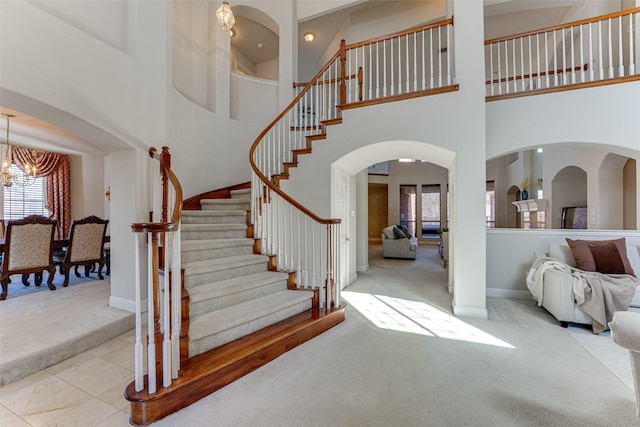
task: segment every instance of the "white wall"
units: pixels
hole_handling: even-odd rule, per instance
[[[231,97],[230,116],[232,119],[259,125],[260,129],[265,127],[280,113],[277,105],[279,85],[276,81],[267,80],[246,76],[236,73],[231,73]]]
[[[531,149],[553,143],[562,143],[569,144],[582,143],[604,151],[609,151],[629,157],[640,158],[640,147],[634,135],[640,135],[640,122],[637,117],[640,100],[640,81],[610,85],[543,95],[496,101],[486,103],[487,131],[487,159],[516,151]]]
[[[640,246],[640,231],[547,230],[492,229],[487,231],[487,275],[486,279],[488,296],[497,297],[532,298],[525,281],[526,274],[534,259],[534,253],[546,253],[549,243],[566,243],[565,238],[591,240],[598,240],[625,237],[628,245]]]

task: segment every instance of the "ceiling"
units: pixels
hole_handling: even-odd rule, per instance
[[[231,46],[247,58],[254,64],[263,63],[278,58],[279,54],[279,36],[270,29],[258,22],[254,20],[240,16],[236,16],[236,22],[232,29],[233,35],[231,38]]]
[[[0,112],[15,114],[15,118],[11,119],[11,130],[10,139],[13,144],[30,148],[54,150],[65,153],[107,153],[124,148],[123,143],[100,129],[77,118],[65,117],[65,113],[58,112],[53,114],[49,111],[40,115],[42,120],[0,106]],[[485,33],[489,38],[517,32],[535,28],[541,28],[559,23],[566,14],[569,7],[583,3],[587,0],[485,0]],[[377,7],[384,3],[380,0],[370,0],[361,2],[349,7],[307,20],[299,23],[298,61],[317,64],[338,31],[350,14]],[[257,22],[249,17],[237,16],[231,45],[256,64],[278,58],[278,35],[272,30]],[[0,141],[4,142],[6,133],[6,121],[3,116],[0,122]],[[316,39],[311,43],[304,42],[303,35],[307,32],[313,32]],[[51,120],[64,125],[57,127],[44,120]]]

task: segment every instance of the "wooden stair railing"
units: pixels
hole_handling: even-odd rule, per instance
[[[638,44],[636,24],[640,16],[640,7],[635,8],[518,34],[493,39],[485,41],[485,57],[487,66],[486,87],[487,101],[603,85],[640,79],[640,72],[635,66]]]
[[[341,245],[337,238],[340,234],[340,219],[321,218],[302,205],[280,188],[281,180],[289,178],[290,169],[297,167],[299,157],[311,153],[313,141],[325,139],[327,126],[342,123],[341,110],[456,90],[453,59],[452,17],[438,22],[406,30],[390,35],[348,45],[342,40],[339,49],[311,81],[305,84],[294,84],[295,98],[258,137],[251,147],[249,157],[252,169],[252,220],[255,238],[261,242],[258,246],[263,253],[275,256],[277,269],[294,273],[297,288],[320,290],[319,306],[329,310],[340,306],[341,277],[340,273]]]
[[[181,283],[180,240],[179,234],[183,195],[180,182],[171,169],[171,157],[168,147],[162,147],[162,152],[158,153],[156,148],[152,147],[148,150],[150,157],[159,161],[159,175],[161,182],[160,194],[161,202],[159,222],[133,223],[131,227],[136,236],[135,254],[136,262],[136,283],[135,287],[136,303],[135,321],[136,319],[135,367],[134,392],[143,392],[153,395],[161,387],[170,387],[172,380],[177,378],[181,363],[180,350],[180,336],[185,332],[182,323],[181,314],[185,291]],[[143,341],[140,249],[147,243],[147,297],[148,301],[147,314],[147,362],[143,357]],[[172,203],[174,207],[169,220],[168,209]],[[144,375],[146,365],[148,373]],[[161,274],[163,279],[161,287]]]

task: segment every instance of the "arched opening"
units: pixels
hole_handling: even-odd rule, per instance
[[[279,77],[279,28],[275,21],[262,11],[246,6],[238,6],[233,8],[236,19],[236,23],[233,27],[230,34],[230,59],[231,71],[245,75],[262,79],[277,81]]]
[[[574,210],[570,214],[572,218],[566,218],[571,208],[580,208],[587,207],[588,203],[587,190],[588,185],[586,171],[576,166],[567,166],[559,171],[552,180],[552,203],[554,211],[560,214],[552,216],[552,224],[553,228],[589,228],[585,223],[586,219],[582,217],[584,213],[583,209]],[[564,226],[563,225],[563,212],[565,213]]]
[[[522,226],[521,216],[518,212],[516,207],[512,203],[516,201],[521,200],[521,192],[519,187],[513,185],[509,187],[506,193],[507,214],[505,216],[505,222],[504,226],[507,228],[521,228]]]

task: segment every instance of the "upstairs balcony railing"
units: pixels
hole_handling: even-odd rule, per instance
[[[453,56],[453,17],[442,21],[363,42],[347,45],[343,40],[338,51],[309,83],[294,85],[295,99],[257,138],[250,150],[250,160],[253,171],[252,180],[252,222],[254,226],[254,237],[258,239],[261,252],[275,256],[277,269],[296,273],[295,287],[307,289],[319,289],[319,306],[329,309],[340,306],[341,264],[340,220],[321,218],[295,200],[280,188],[280,180],[288,178],[290,169],[297,166],[299,156],[311,153],[313,140],[324,139],[327,125],[340,122],[343,109],[456,90]]]
[[[151,186],[157,218],[154,223],[153,214],[150,222],[131,224],[132,230],[135,234],[135,260],[136,272],[135,295],[135,310],[136,338],[134,354],[134,382],[127,389],[127,398],[134,401],[138,395],[154,395],[159,387],[169,387],[173,379],[177,379],[180,366],[180,337],[182,325],[181,312],[182,294],[180,248],[180,222],[183,198],[181,185],[171,168],[171,158],[168,147],[163,147],[161,154],[153,147],[149,149],[149,156],[159,162],[152,162],[151,169],[156,169],[159,185],[154,182]],[[146,283],[142,282],[141,258],[140,247],[146,247]],[[147,290],[147,308],[142,308],[142,295],[143,285]],[[142,315],[143,311],[147,311],[146,334],[143,326]],[[144,345],[148,346],[144,360]],[[170,219],[168,208],[173,206]]]
[[[486,93],[488,100],[510,96],[519,96],[569,88],[573,85],[580,87],[605,84],[612,79],[622,80],[639,78],[637,25],[639,21],[640,7],[627,10],[515,35],[485,41],[486,85]]]
[[[308,83],[294,83],[294,97],[305,92],[297,106],[297,123],[301,126],[311,126],[315,123],[336,118],[338,112],[336,105],[344,109],[414,97],[423,96],[432,92],[455,84],[455,70],[453,56],[453,18],[443,20],[374,39],[347,45],[343,41],[336,56],[329,61],[330,65],[319,80],[306,89]]]

